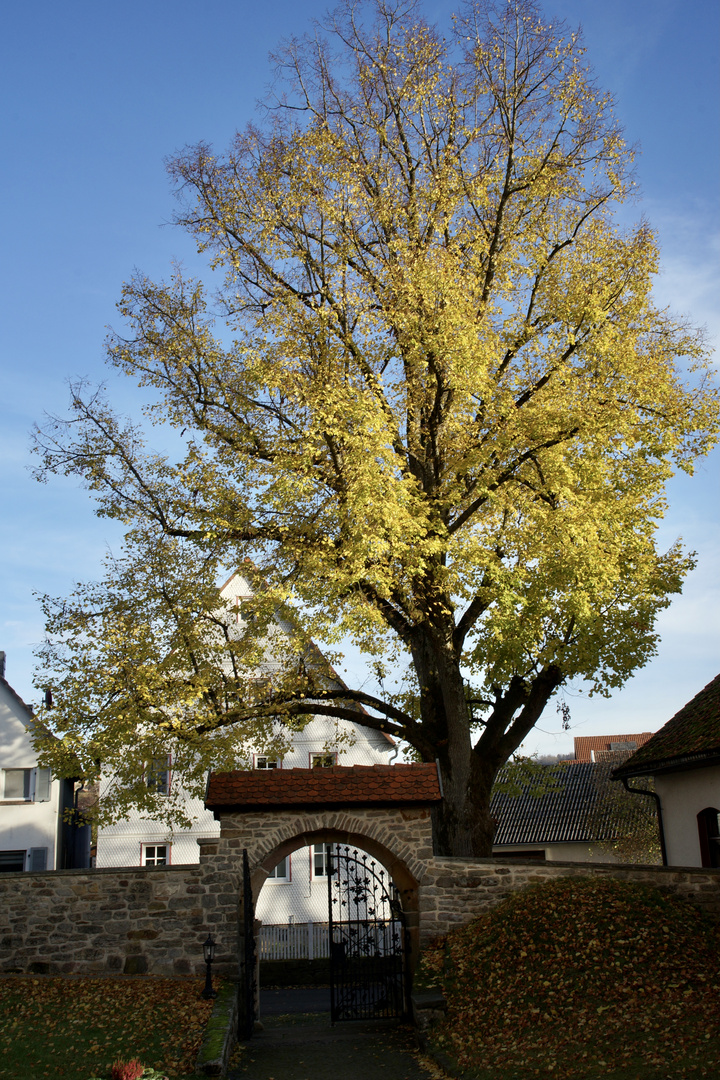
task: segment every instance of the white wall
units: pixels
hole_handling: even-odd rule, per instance
[[[219,824],[199,800],[188,799],[187,809],[194,822],[190,830],[169,830],[166,825],[134,814],[127,820],[99,829],[96,866],[101,867],[140,866],[143,844],[171,844],[170,859],[173,865],[199,862],[199,849],[197,839],[219,836]],[[338,749],[337,763],[341,766],[387,764],[394,747],[381,732],[324,717],[316,717],[293,739],[294,749],[282,761],[282,768],[308,768],[311,753],[325,753],[336,745]],[[252,761],[239,762],[239,767],[252,767]],[[277,883],[276,889],[288,888]],[[345,739],[350,736],[351,744]]]
[[[142,845],[170,845],[170,865],[198,863],[200,850],[197,842],[198,838],[218,837],[220,833],[220,825],[200,800],[188,799],[186,808],[195,823],[189,830],[171,830],[164,823],[150,819],[143,818],[137,813],[131,815],[129,819],[98,829],[96,867],[101,868],[126,866],[135,867],[142,865]]]
[[[3,679],[0,683],[0,851],[26,851],[25,870],[29,869],[28,854],[31,848],[47,848],[47,869],[55,869],[58,826],[58,808],[60,792],[60,781],[52,780],[49,801],[4,799],[4,769],[33,769],[31,795],[35,795],[37,759],[27,728],[32,722],[32,714]]]
[[[676,773],[655,775],[655,786],[661,801],[668,865],[698,867],[702,866],[697,817],[699,812],[711,806],[720,810],[720,765],[706,768],[694,769]]]
[[[284,924],[290,921],[301,922],[328,922],[327,876],[315,877],[313,872],[312,849],[307,847],[293,852],[289,858],[290,882],[285,882],[269,878],[262,887],[256,905],[256,918],[267,924]]]
[[[493,849],[493,858],[502,859],[505,854],[513,853],[517,855],[527,852],[538,851],[545,851],[545,861],[589,862],[616,863],[620,861],[611,853],[604,851],[597,846],[586,842],[556,842],[556,843],[498,846]]]

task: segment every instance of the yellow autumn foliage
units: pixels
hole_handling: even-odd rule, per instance
[[[181,201],[177,222],[191,233],[215,272],[215,292],[177,271],[163,284],[138,275],[124,287],[120,308],[128,330],[110,340],[110,364],[153,392],[150,419],[174,427],[187,449],[178,461],[146,454],[140,430],[119,420],[104,399],[76,388],[71,424],[56,423],[38,440],[45,470],[81,474],[97,496],[99,512],[124,520],[129,530],[128,564],[111,568],[105,591],[125,575],[102,631],[88,651],[76,644],[96,632],[61,621],[51,624],[72,655],[50,649],[43,678],[61,686],[67,732],[83,726],[85,687],[135,654],[126,697],[108,685],[105,709],[89,708],[85,738],[105,761],[127,744],[139,719],[156,734],[179,722],[194,755],[208,727],[269,737],[274,723],[302,722],[313,701],[343,717],[364,704],[368,723],[406,740],[423,760],[439,759],[447,798],[438,846],[450,852],[488,852],[493,830],[487,807],[493,778],[563,682],[578,677],[603,694],[622,684],[655,651],[655,617],[679,589],[692,560],[678,546],[660,553],[655,538],[668,478],[709,450],[717,435],[718,411],[701,334],[652,302],[658,245],[646,221],[628,229],[617,224],[617,206],[633,197],[632,162],[607,96],[593,83],[578,37],[546,25],[533,3],[468,4],[446,37],[427,25],[416,6],[379,0],[341,8],[324,33],[286,45],[277,58],[282,83],[261,125],[241,131],[223,156],[202,144],[181,153],[168,166]],[[413,698],[382,699],[294,669],[265,701],[247,693],[248,655],[233,675],[219,653],[203,661],[187,687],[193,613],[218,610],[211,583],[219,565],[233,568],[249,557],[258,573],[257,616],[266,629],[281,606],[292,605],[296,656],[308,648],[310,634],[335,643],[349,636],[369,654],[406,656],[417,680]],[[145,564],[147,550],[158,584],[134,585],[127,566]]]

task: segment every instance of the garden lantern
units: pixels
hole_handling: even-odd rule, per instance
[[[202,992],[202,996],[206,999],[215,998],[217,995],[212,986],[211,966],[215,956],[216,943],[210,933],[207,939],[203,944],[203,952],[206,965],[206,977],[205,986]]]

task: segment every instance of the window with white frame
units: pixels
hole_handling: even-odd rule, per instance
[[[158,866],[169,865],[170,861],[170,854],[171,844],[143,844],[141,850],[141,865],[146,866]]]
[[[146,775],[146,779],[147,787],[159,795],[167,795],[170,793],[171,773],[171,760],[169,756],[155,758],[148,769]]]
[[[327,843],[325,844],[315,845],[312,849],[312,874],[313,878],[322,878],[327,877],[330,860],[335,845]]]
[[[257,769],[277,769],[281,768],[281,762],[276,758],[265,755],[255,755],[255,762],[254,767]]]
[[[290,883],[291,879],[291,868],[290,855],[279,861],[276,865],[270,872],[268,876],[268,881],[272,881],[278,883]]]
[[[337,764],[337,753],[313,753],[309,755],[310,759],[310,767],[315,768],[321,768],[332,767]]]

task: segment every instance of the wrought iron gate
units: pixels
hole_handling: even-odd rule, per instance
[[[407,933],[397,891],[387,872],[363,851],[333,844],[328,855],[327,866],[330,950],[331,1020],[357,1020],[403,1016],[407,1010]]]
[[[256,958],[254,924],[254,908],[247,850],[243,848],[243,952],[238,1021],[238,1038],[247,1040],[253,1033],[255,1017],[256,977]]]

